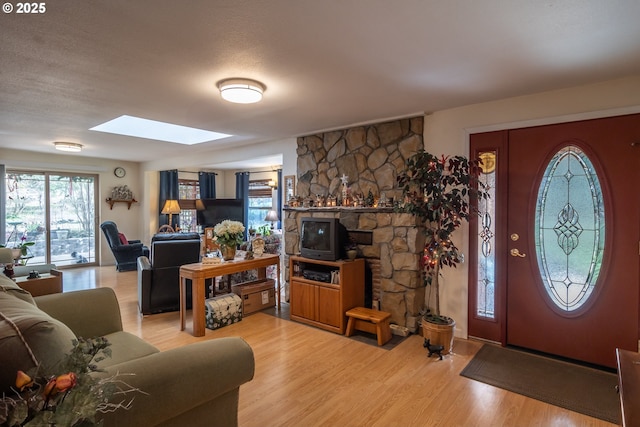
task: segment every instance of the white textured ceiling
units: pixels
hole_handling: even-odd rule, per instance
[[[189,153],[206,155],[217,147],[263,142],[361,123],[640,74],[640,1],[634,0],[268,0],[188,0],[47,0],[44,15],[1,14],[0,19],[0,146],[53,153],[53,140],[77,141],[86,146],[80,156],[148,161],[184,154],[185,146],[89,131],[94,126],[125,114],[236,135],[231,138],[189,147]],[[221,101],[215,82],[232,76],[257,79],[267,86],[263,103],[237,106]]]

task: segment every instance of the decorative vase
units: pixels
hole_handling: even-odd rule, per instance
[[[451,353],[453,345],[454,333],[456,323],[453,319],[442,316],[442,318],[446,319],[450,322],[446,324],[440,323],[436,323],[423,318],[422,321],[422,326],[423,336],[425,339],[429,339],[432,345],[442,345],[444,348],[441,354],[447,354]]]
[[[14,260],[18,260],[22,255],[22,249],[20,248],[13,248],[12,250],[11,248],[12,254],[12,256]]]
[[[234,259],[236,254],[236,246],[222,245],[221,244],[220,249],[222,256],[225,261],[230,261]]]
[[[348,250],[347,249],[346,254],[349,260],[353,260],[356,258],[357,254],[357,250]]]

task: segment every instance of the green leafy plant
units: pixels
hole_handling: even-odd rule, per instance
[[[431,315],[437,320],[446,321],[447,319],[440,315],[439,274],[442,267],[455,267],[463,258],[458,248],[451,239],[452,235],[475,210],[473,200],[488,197],[484,184],[478,179],[481,173],[481,163],[480,159],[470,160],[463,156],[444,156],[438,157],[421,149],[407,160],[405,170],[397,176],[397,182],[403,193],[404,203],[399,206],[398,210],[417,216],[422,223],[426,237],[422,263],[424,284],[433,286],[435,294],[435,306]]]
[[[258,227],[257,232],[263,236],[264,237],[268,236],[271,234],[271,230],[270,225],[263,225]]]

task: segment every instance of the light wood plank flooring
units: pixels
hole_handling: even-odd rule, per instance
[[[459,373],[483,344],[471,340],[456,340],[454,347],[455,354],[440,362],[436,357],[428,359],[420,336],[411,336],[392,350],[385,350],[311,327],[275,317],[261,312],[246,317],[240,322],[215,331],[207,329],[205,337],[195,338],[190,333],[190,325],[185,332],[179,331],[179,312],[143,316],[137,314],[137,272],[117,273],[113,267],[71,269],[64,271],[64,291],[96,287],[112,287],[116,292],[120,303],[125,330],[134,333],[163,350],[224,336],[242,336],[255,352],[256,370],[254,379],[240,388],[239,424],[244,427],[287,426],[527,426],[612,426],[612,424],[461,377]],[[193,384],[206,393],[206,384]]]

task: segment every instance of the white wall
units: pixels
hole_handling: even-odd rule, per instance
[[[424,130],[425,149],[435,154],[469,154],[469,134],[494,130],[515,128],[635,113],[640,112],[640,76],[628,78],[591,85],[541,93],[434,112],[425,117]],[[467,306],[468,284],[468,271],[466,263],[455,269],[444,269],[441,291],[441,310],[443,314],[453,317],[457,322],[456,336],[467,338],[468,324]],[[465,254],[469,252],[468,239],[468,227],[464,226],[455,237],[456,242]]]

